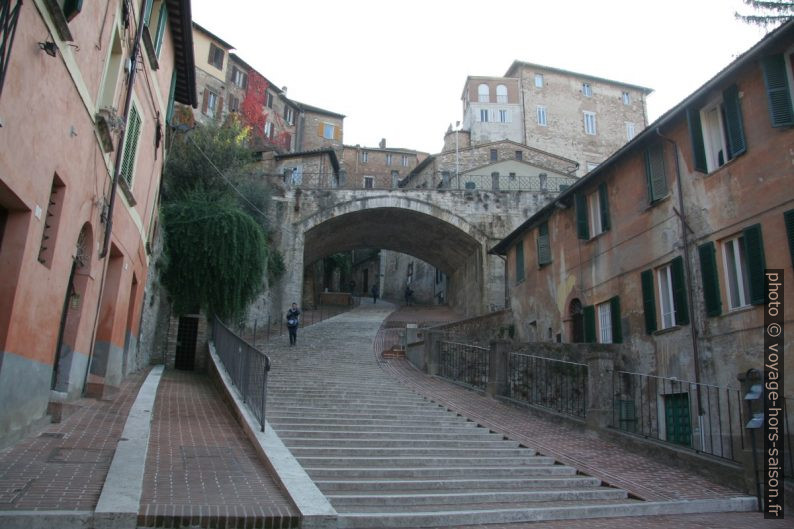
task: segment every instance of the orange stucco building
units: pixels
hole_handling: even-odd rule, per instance
[[[0,277],[0,440],[15,436],[46,415],[48,404],[86,394],[103,395],[119,384],[124,376],[148,361],[148,352],[138,350],[137,341],[152,239],[155,232],[167,125],[174,100],[196,106],[190,6],[189,0],[141,0],[137,2],[56,2],[34,0],[10,3],[12,22],[0,35],[10,53],[0,80]]]

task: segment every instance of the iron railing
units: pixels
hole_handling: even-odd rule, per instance
[[[22,4],[21,0],[14,2],[11,0],[0,0],[0,95],[2,94],[5,76],[7,71],[11,52],[20,12]]]
[[[616,371],[613,376],[613,403],[612,426],[626,432],[687,447],[702,453],[739,462],[741,451],[744,447],[743,424],[742,420],[744,403],[740,390],[649,375],[620,371]],[[698,397],[704,414],[699,415]]]
[[[260,423],[261,431],[264,431],[268,373],[271,366],[269,356],[260,351],[230,330],[216,317],[213,323],[212,334],[216,352],[235,386],[238,390],[244,402]]]
[[[438,345],[439,349],[439,376],[460,384],[480,390],[485,390],[488,382],[489,370],[489,348],[457,341],[441,340]]]
[[[507,397],[514,401],[547,408],[559,413],[581,418],[586,417],[587,403],[587,391],[588,369],[587,365],[521,353],[511,353],[509,357]]]
[[[240,334],[250,335],[250,341],[255,347],[259,344],[268,342],[272,339],[284,336],[288,332],[286,324],[286,313],[274,316],[270,315],[265,319],[255,319],[252,328],[245,330],[244,326],[240,326]],[[351,305],[347,306],[327,305],[319,305],[311,309],[303,309],[299,321],[299,328],[303,328],[323,321],[353,309],[359,306],[361,302],[361,297],[355,296],[351,296]]]

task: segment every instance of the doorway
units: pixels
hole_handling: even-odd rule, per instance
[[[574,298],[570,303],[569,308],[569,315],[571,319],[571,343],[584,343],[584,332],[583,311],[583,307],[581,302],[578,298]]]
[[[177,341],[175,353],[175,368],[182,370],[193,370],[195,365],[195,357],[197,344],[198,326],[198,316],[183,316],[179,318],[177,337]]]

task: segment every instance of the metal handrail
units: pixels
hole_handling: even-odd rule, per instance
[[[264,433],[268,373],[271,368],[271,362],[269,356],[252,345],[229,329],[219,318],[215,317],[212,328],[212,336],[217,354],[235,386],[238,390],[244,402],[259,422],[261,430]]]
[[[588,366],[584,364],[522,353],[511,353],[509,358],[508,399],[549,409],[556,412],[580,418],[586,417],[587,408]]]

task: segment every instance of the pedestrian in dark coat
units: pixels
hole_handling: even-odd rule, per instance
[[[287,326],[289,333],[290,346],[296,345],[297,334],[297,330],[299,325],[299,317],[301,312],[298,308],[296,303],[293,303],[291,308],[287,312],[286,316],[287,322]]]
[[[379,296],[379,288],[377,284],[373,284],[372,288],[371,289],[371,293],[373,297],[373,303],[376,303]]]

